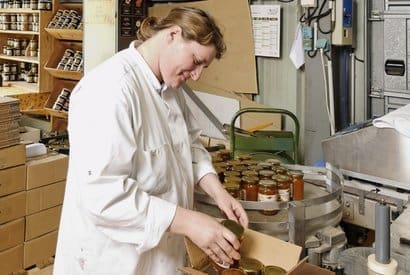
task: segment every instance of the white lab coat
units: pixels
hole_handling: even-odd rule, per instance
[[[55,275],[99,274],[118,275],[136,274],[140,275],[177,274],[177,268],[184,264],[185,252],[182,236],[171,234],[166,231],[173,219],[177,205],[192,209],[194,184],[207,173],[215,173],[209,155],[199,141],[199,130],[193,127],[194,120],[185,103],[182,91],[163,88],[132,43],[129,48],[118,53],[86,75],[72,92],[68,125],[70,144],[69,169],[58,240],[54,271]]]

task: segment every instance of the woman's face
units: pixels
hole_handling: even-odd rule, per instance
[[[175,32],[170,33],[168,42],[161,54],[159,61],[159,68],[162,80],[168,87],[178,88],[190,78],[195,81],[199,79],[204,68],[208,67],[215,57],[216,53],[215,47],[212,45],[204,46],[195,41],[187,41],[182,38],[180,29],[177,27]]]

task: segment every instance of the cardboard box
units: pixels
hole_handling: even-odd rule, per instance
[[[48,154],[48,155],[30,160],[27,161],[26,165],[27,169],[27,173],[26,188],[28,190],[46,185],[64,180],[66,177],[68,165],[68,157],[63,154]]]
[[[249,257],[257,259],[265,265],[272,265],[279,266],[286,270],[289,275],[306,275],[310,274],[319,275],[329,275],[334,273],[316,266],[311,265],[306,263],[307,257],[301,261],[299,260],[302,249],[301,247],[253,230],[247,229],[243,240],[241,244],[240,253],[242,257]],[[188,274],[197,275],[207,275],[203,272],[210,266],[210,261],[207,255],[188,239],[185,239],[188,257],[191,267],[183,267],[180,270]],[[308,271],[312,271],[313,269],[314,273],[305,273]]]
[[[26,159],[25,150],[25,145],[21,144],[17,145],[3,148],[0,149],[0,169],[3,169],[20,165],[24,164]]]
[[[24,235],[25,223],[24,218],[20,218],[20,219],[12,221],[8,223],[1,225],[0,226],[0,251],[2,251],[13,247],[20,244],[23,244],[24,240]]]
[[[33,189],[27,191],[26,210],[26,215],[30,215],[43,210],[59,205],[63,203],[65,188],[65,181],[60,181],[60,182]]]
[[[12,274],[12,273],[20,270],[23,269],[23,245],[20,245],[13,248],[0,252],[0,270],[2,275],[5,274]]]
[[[35,239],[29,241],[24,243],[24,253],[23,268],[27,268],[34,265],[43,263],[49,261],[49,258],[55,255],[56,246],[57,242],[58,231],[54,231]]]
[[[23,191],[18,193],[10,195],[0,198],[0,224],[1,224],[20,218],[25,216],[26,206],[26,193],[27,192]]]
[[[0,197],[21,191],[25,190],[26,174],[26,169],[25,165],[21,165],[14,167],[1,170],[0,171]]]
[[[26,216],[26,224],[25,237],[25,241],[28,241],[45,234],[54,231],[58,229],[61,215],[61,211],[62,207],[61,206],[58,206],[42,211],[36,213],[28,216]]]

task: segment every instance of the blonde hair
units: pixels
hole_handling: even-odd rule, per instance
[[[226,51],[226,46],[220,29],[213,18],[206,12],[200,9],[189,7],[178,7],[171,10],[166,17],[160,19],[156,17],[148,17],[144,19],[137,33],[137,39],[144,41],[150,38],[159,31],[175,25],[179,26],[182,30],[182,37],[187,40],[191,41],[195,41],[204,46],[210,45],[214,45],[216,50],[216,58],[220,59]]]

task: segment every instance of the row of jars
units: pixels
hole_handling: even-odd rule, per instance
[[[83,58],[82,51],[75,51],[72,49],[66,49],[61,59],[57,65],[57,69],[59,70],[70,71],[82,71],[83,67]]]
[[[225,159],[229,154],[223,155],[226,153],[223,149],[219,154],[213,157],[213,163],[218,175],[226,190],[237,199],[251,201],[279,201],[302,200],[304,197],[304,190],[303,173],[300,171],[290,171],[281,165],[277,159],[270,159],[263,161],[256,161],[251,159],[249,155],[239,156],[239,159],[235,160]],[[277,211],[267,211],[262,211],[263,214],[270,215],[274,215]]]
[[[0,72],[4,81],[25,81],[29,83],[37,83],[38,81],[38,65],[24,62],[20,62],[19,64],[15,63],[0,63]]]
[[[6,8],[4,9],[11,8],[17,9],[19,8],[37,10],[52,10],[52,0],[0,0],[0,8]]]
[[[34,57],[38,56],[38,41],[33,39],[32,40],[15,38],[7,38],[7,43],[2,48],[2,53],[3,55],[12,56],[27,56]]]
[[[47,28],[68,29],[82,29],[83,27],[81,20],[82,20],[81,15],[75,10],[63,10],[59,9],[56,13],[48,25]]]
[[[68,112],[69,108],[69,101],[71,92],[72,91],[66,88],[63,88],[60,92],[59,96],[57,98],[52,107],[52,109],[59,111],[64,111]]]

